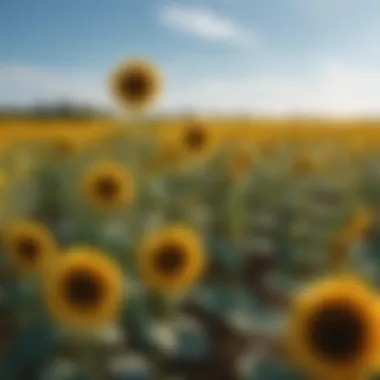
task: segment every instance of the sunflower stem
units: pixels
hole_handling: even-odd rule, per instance
[[[148,297],[151,309],[156,318],[163,321],[168,321],[172,319],[175,313],[175,304],[173,300],[169,297],[161,294],[152,292]]]
[[[78,347],[79,349],[79,359],[81,364],[91,380],[108,380],[109,378],[104,357],[101,353],[96,343],[92,341],[87,337],[83,337],[79,343]]]

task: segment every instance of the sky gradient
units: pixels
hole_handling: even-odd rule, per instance
[[[112,105],[107,88],[107,79],[110,71],[120,60],[130,57],[145,57],[156,62],[162,70],[165,78],[165,91],[156,109],[167,111],[195,110],[211,112],[359,114],[380,112],[380,0],[110,0],[4,0],[0,5],[0,105],[19,105],[45,101],[57,101],[62,99],[105,106]]]

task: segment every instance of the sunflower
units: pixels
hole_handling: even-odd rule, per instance
[[[176,294],[185,292],[200,276],[203,270],[205,258],[203,244],[195,233],[185,227],[173,225],[161,228],[155,231],[143,241],[138,255],[140,271],[143,279],[147,286],[158,293],[169,294]]]
[[[113,319],[121,304],[123,296],[123,274],[117,264],[104,254],[91,248],[78,246],[70,249],[48,270],[44,278],[43,292],[49,311],[58,323],[64,326],[78,328],[96,328],[105,325]]]
[[[189,158],[193,159],[200,158],[208,158],[212,153],[217,144],[217,137],[215,133],[212,133],[211,128],[207,124],[200,120],[193,120],[186,123],[186,124],[179,128],[177,138],[177,143],[182,153]]]
[[[322,378],[335,379],[354,378],[350,375],[374,369],[378,362],[378,354],[380,346],[380,336],[378,312],[375,301],[375,295],[359,280],[346,276],[326,279],[311,286],[304,290],[296,297],[291,314],[288,340],[291,356],[297,365],[298,365],[311,375]]]
[[[154,102],[161,91],[162,84],[161,82],[161,78],[156,68],[149,62],[142,60],[135,59],[121,64],[115,71],[111,79],[111,90],[116,99],[124,106],[129,109],[140,110],[147,107]]]
[[[85,174],[83,182],[83,190],[85,198],[90,200],[91,203],[97,206],[108,208],[113,208],[123,204],[129,204],[133,202],[135,195],[135,184],[131,173],[126,169],[117,163],[112,161],[96,164]]]
[[[20,221],[13,224],[6,230],[3,236],[3,242],[4,252],[9,258],[11,262],[20,273],[32,273],[41,272],[51,260],[55,259],[58,251],[57,245],[50,231],[43,225],[37,222],[29,221]]]

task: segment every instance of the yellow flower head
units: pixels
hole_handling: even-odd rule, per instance
[[[180,294],[186,291],[191,285],[195,283],[202,273],[205,262],[205,257],[203,245],[199,238],[193,231],[181,226],[167,226],[155,231],[144,240],[140,249],[138,258],[141,275],[143,280],[148,287],[157,292],[165,294]]]
[[[45,274],[43,292],[50,312],[57,322],[63,326],[73,328],[97,328],[103,326],[112,321],[120,307],[123,297],[123,274],[117,264],[104,254],[88,247],[74,247],[64,254],[60,258]]]
[[[58,249],[56,242],[49,230],[43,225],[39,223],[31,221],[19,221],[11,225],[5,232],[3,237],[4,251],[5,255],[8,256],[15,269],[22,274],[25,274],[41,272],[51,261],[55,259]]]
[[[189,151],[195,151],[202,150],[202,149],[207,143],[207,133],[203,127],[202,126],[193,124],[193,125],[187,127],[186,131],[185,131],[183,136],[184,140],[183,139],[184,144]]]
[[[135,109],[140,110],[152,104],[160,93],[162,85],[160,76],[155,66],[154,66],[149,62],[137,59],[128,61],[120,65],[116,70],[111,79],[111,90],[117,101],[118,101],[125,107],[129,109]]]
[[[113,208],[125,204],[129,204],[133,202],[135,195],[135,184],[131,173],[125,168],[116,162],[110,161],[93,165],[87,173],[85,173],[83,181],[83,191],[85,198],[89,200],[94,205],[103,208]]]
[[[295,362],[312,376],[319,378],[338,379],[351,378],[350,375],[363,371],[370,371],[377,365],[380,345],[379,313],[374,294],[360,281],[348,276],[323,280],[310,286],[299,294],[295,299],[291,314],[290,327],[288,331],[288,341],[292,358]]]
[[[192,120],[179,128],[177,138],[177,143],[184,155],[191,159],[206,159],[210,157],[214,151],[217,145],[218,139],[215,131],[212,131],[210,127],[201,120]]]

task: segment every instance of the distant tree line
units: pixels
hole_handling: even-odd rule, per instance
[[[29,106],[0,106],[0,117],[31,118],[72,119],[82,119],[104,117],[112,115],[111,111],[90,105],[80,105],[67,102],[59,102],[61,103],[49,104],[40,104]]]

